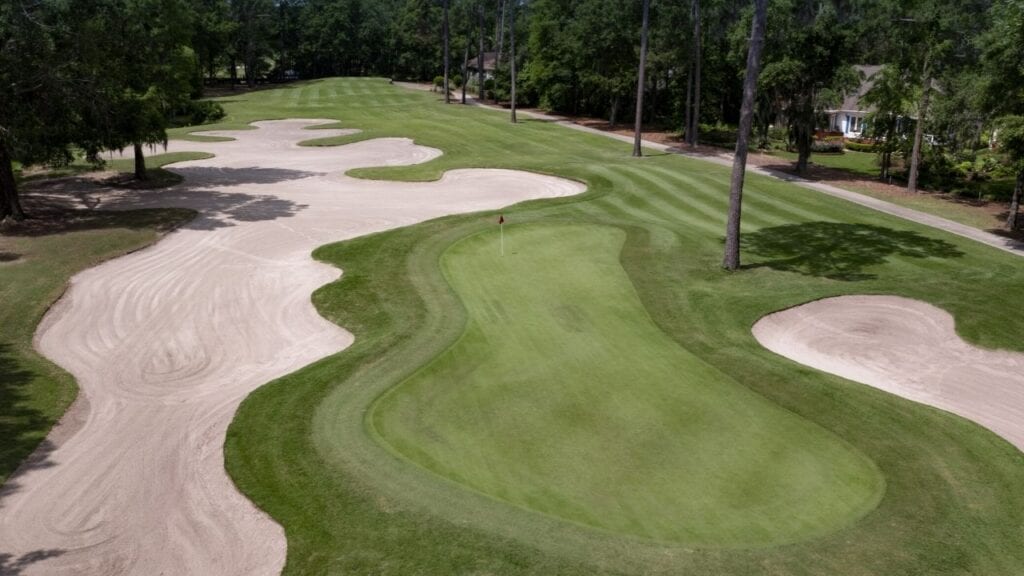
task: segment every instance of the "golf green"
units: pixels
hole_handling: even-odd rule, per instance
[[[878,504],[885,481],[868,458],[822,428],[778,407],[681,347],[654,325],[618,259],[627,234],[619,228],[599,225],[539,224],[507,227],[507,256],[500,257],[498,231],[483,232],[456,243],[442,258],[443,271],[469,313],[464,333],[451,348],[377,402],[371,420],[382,438],[404,456],[437,473],[512,504],[613,532],[703,546],[759,546],[803,539],[847,525]]]

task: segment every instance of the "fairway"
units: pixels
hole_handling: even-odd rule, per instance
[[[343,269],[343,277],[312,295],[319,312],[356,335],[351,348],[257,390],[243,404],[227,434],[226,465],[237,486],[285,527],[289,538],[286,574],[759,574],[871,576],[883,573],[1016,575],[1022,557],[1024,455],[989,431],[960,418],[795,364],[761,348],[749,330],[760,317],[790,306],[841,294],[894,294],[929,302],[954,314],[960,336],[978,346],[1019,349],[1023,311],[1013,303],[1024,276],[1018,257],[778,181],[751,175],[744,205],[744,270],[732,275],[719,269],[729,173],[724,168],[666,153],[630,159],[628,145],[536,120],[510,125],[504,113],[439,103],[436,95],[389,86],[386,80],[338,79],[295,85],[234,98],[224,128],[239,128],[254,120],[316,115],[363,132],[304,144],[338,145],[378,137],[409,137],[444,154],[417,166],[356,169],[350,176],[397,181],[437,180],[453,168],[518,168],[586,183],[587,194],[505,208],[507,253],[498,257],[496,213],[445,218],[319,248],[313,257]]]
[[[876,504],[884,487],[880,474],[865,457],[822,428],[780,409],[674,343],[652,322],[618,260],[626,234],[615,227],[589,225],[532,225],[507,227],[508,256],[499,256],[497,231],[478,234],[455,244],[442,258],[442,268],[469,313],[466,328],[454,346],[378,402],[373,417],[375,428],[398,451],[426,468],[509,503],[610,531],[701,546],[760,546],[802,539],[848,525]]]

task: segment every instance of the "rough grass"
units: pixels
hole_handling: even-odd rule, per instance
[[[156,209],[125,212],[84,211],[64,214],[60,220],[52,222],[27,221],[23,224],[5,227],[0,234],[0,484],[10,475],[24,458],[42,442],[48,432],[74,399],[77,389],[71,376],[36,353],[32,346],[33,334],[45,311],[62,293],[70,277],[79,271],[154,242],[162,232],[191,218],[194,212],[177,209]]]
[[[871,152],[862,152],[850,150],[846,150],[841,154],[811,154],[810,163],[829,168],[845,170],[861,176],[865,176],[878,179],[879,167],[876,154]],[[783,150],[772,150],[770,154],[796,163],[799,154]]]
[[[990,432],[954,416],[808,369],[763,350],[750,335],[750,326],[763,314],[818,298],[852,293],[890,293],[929,301],[954,313],[961,336],[982,346],[1024,349],[1020,335],[1024,311],[1018,304],[1024,269],[1018,257],[767,178],[750,177],[744,214],[746,268],[732,275],[719,270],[728,170],[670,154],[631,159],[629,145],[535,121],[509,125],[505,114],[439,103],[436,95],[390,87],[384,79],[323,81],[245,95],[225,105],[233,124],[268,118],[331,118],[365,131],[356,137],[400,136],[446,151],[443,157],[421,166],[360,170],[362,177],[429,180],[454,167],[509,167],[556,174],[585,181],[590,188],[583,197],[524,204],[504,212],[510,225],[563,223],[609,225],[626,232],[619,260],[648,316],[676,347],[779,408],[841,440],[875,464],[885,481],[885,496],[874,510],[847,528],[784,546],[698,547],[611,533],[507,504],[413,465],[374,439],[367,416],[373,402],[449,350],[463,332],[472,310],[462,304],[438,264],[457,241],[495,226],[493,214],[447,218],[317,249],[315,257],[344,268],[344,277],[314,293],[314,303],[326,317],[354,331],[357,340],[350,349],[261,388],[246,400],[228,432],[225,463],[238,486],[285,527],[289,541],[288,574],[780,574],[792,575],[961,574],[1014,575],[1024,563],[1024,455]],[[708,484],[708,491],[757,482],[758,469]],[[558,358],[560,347],[537,350],[537,358]]]

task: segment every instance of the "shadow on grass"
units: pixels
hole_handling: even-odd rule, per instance
[[[915,258],[954,258],[963,256],[962,252],[949,242],[923,236],[915,232],[896,230],[873,225],[824,222],[812,222],[767,228],[742,237],[742,248],[748,254],[762,258],[762,261],[747,265],[746,268],[766,268],[843,281],[858,281],[874,279],[876,275],[866,272],[865,268],[886,263],[891,256]]]
[[[8,477],[21,465],[23,470],[48,467],[54,465],[49,457],[55,447],[45,437],[55,422],[51,418],[36,408],[29,405],[29,390],[37,376],[31,372],[22,368],[15,359],[10,344],[0,342],[0,477],[9,479],[0,488],[0,510],[2,510],[5,497],[18,490],[17,479]]]
[[[11,262],[19,260],[22,255],[14,253],[0,251],[0,263],[7,262]]]
[[[160,190],[130,189],[111,189],[82,178],[55,179],[26,187],[22,202],[29,217],[22,222],[4,223],[2,234],[14,236],[40,236],[72,231],[119,227],[134,229],[150,228],[165,230],[176,226],[196,215],[192,208],[199,212],[199,217],[186,225],[187,229],[208,230],[232,226],[239,222],[267,221],[295,216],[308,206],[273,195],[222,191],[223,186],[274,184],[298,180],[312,176],[317,173],[297,170],[265,168],[232,168],[187,167],[174,170],[185,178],[184,184]]]

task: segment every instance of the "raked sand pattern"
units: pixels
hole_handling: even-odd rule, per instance
[[[342,134],[344,130],[303,130],[324,121],[292,120],[255,123],[258,130],[218,133],[237,140],[217,143],[171,142],[170,151],[204,151],[216,157],[178,164],[172,169],[186,177],[184,184],[162,191],[55,191],[73,201],[106,209],[176,206],[198,209],[200,216],[148,249],[100,265],[74,277],[68,292],[46,317],[37,334],[37,349],[78,378],[80,398],[38,453],[10,479],[0,495],[0,555],[8,555],[22,574],[101,575],[269,575],[281,572],[287,546],[282,529],[235,490],[223,467],[223,444],[228,424],[244,396],[263,384],[349,346],[353,336],[319,316],[309,300],[312,290],[339,277],[340,270],[313,261],[311,251],[320,245],[456,213],[494,209],[525,200],[579,194],[585,186],[564,179],[507,170],[453,170],[436,183],[407,183],[359,180],[343,175],[352,168],[423,163],[442,154],[404,139],[377,139],[335,148],[298,147],[299,141]]]
[[[986,427],[1024,451],[1024,353],[987,350],[968,345],[956,334],[954,318],[948,313],[927,303],[902,297],[865,295],[827,298],[766,316],[753,326],[753,335],[766,348],[803,364],[962,416]]]

